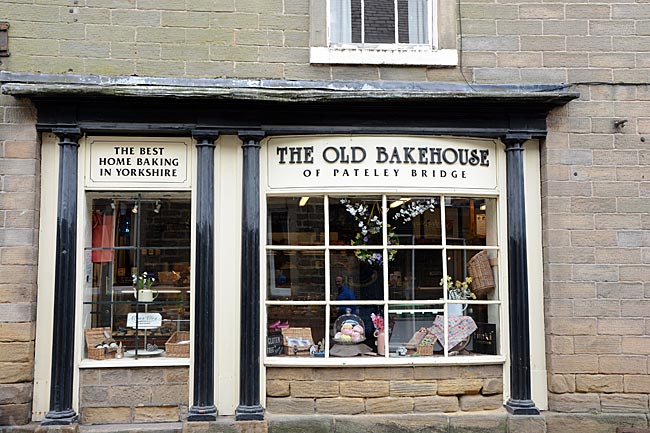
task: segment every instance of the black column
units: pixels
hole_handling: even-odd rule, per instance
[[[507,190],[508,255],[509,306],[510,358],[510,399],[504,404],[507,411],[516,415],[535,415],[540,413],[531,399],[530,355],[529,315],[526,224],[525,209],[525,193],[523,144],[531,136],[513,134],[507,136],[502,139],[506,146]]]
[[[214,246],[214,156],[215,142],[218,137],[218,131],[192,131],[197,143],[197,182],[196,201],[196,254],[194,320],[194,328],[193,345],[194,349],[193,392],[193,405],[189,408],[188,421],[215,421],[217,417],[217,409],[214,403]]]
[[[77,167],[79,140],[81,133],[77,127],[53,130],[59,139],[60,153],[58,181],[57,226],[54,300],[51,383],[50,392],[50,409],[41,425],[66,425],[78,422],[78,416],[72,408],[74,360],[76,261],[77,203]]]
[[[243,143],[243,175],[242,198],[243,202],[242,219],[241,301],[240,375],[240,403],[236,410],[236,420],[240,421],[249,420],[264,420],[264,409],[260,403],[260,276],[260,185],[259,164],[260,142],[264,136],[263,131],[240,131],[239,136]]]

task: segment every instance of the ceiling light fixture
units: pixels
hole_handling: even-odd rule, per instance
[[[299,206],[301,207],[304,207],[307,203],[310,198],[309,196],[304,196],[303,198],[302,196],[299,202]]]

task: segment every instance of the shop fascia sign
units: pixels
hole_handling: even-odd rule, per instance
[[[495,154],[496,144],[494,140],[476,139],[459,139],[412,137],[329,137],[325,138],[292,137],[269,139],[267,150],[268,184],[270,188],[372,187],[395,188],[456,188],[495,189],[497,184],[497,159]]]
[[[95,187],[108,187],[118,185],[132,185],[140,189],[153,188],[190,187],[191,160],[189,139],[179,138],[117,138],[89,137],[87,143],[86,156],[86,186],[90,188]]]

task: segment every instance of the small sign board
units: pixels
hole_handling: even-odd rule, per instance
[[[266,356],[275,356],[283,354],[283,338],[281,333],[272,333],[267,335]]]
[[[136,328],[136,321],[139,329],[154,329],[160,327],[162,324],[162,317],[160,313],[128,313],[127,318],[127,327]]]
[[[496,324],[484,323],[476,323],[478,329],[472,334],[473,342],[473,350],[475,353],[479,353],[491,355],[497,355],[496,332]]]

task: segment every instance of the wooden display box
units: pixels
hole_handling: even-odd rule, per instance
[[[85,337],[87,349],[87,356],[89,359],[100,360],[115,358],[115,351],[105,348],[96,348],[97,345],[103,342],[111,336],[111,328],[107,327],[100,328],[89,328],[85,329]]]
[[[285,355],[300,356],[310,356],[310,349],[314,344],[311,331],[311,328],[290,328],[282,330],[284,350]]]
[[[190,355],[190,332],[186,331],[176,331],[170,337],[165,344],[166,357],[171,357],[188,358]]]

